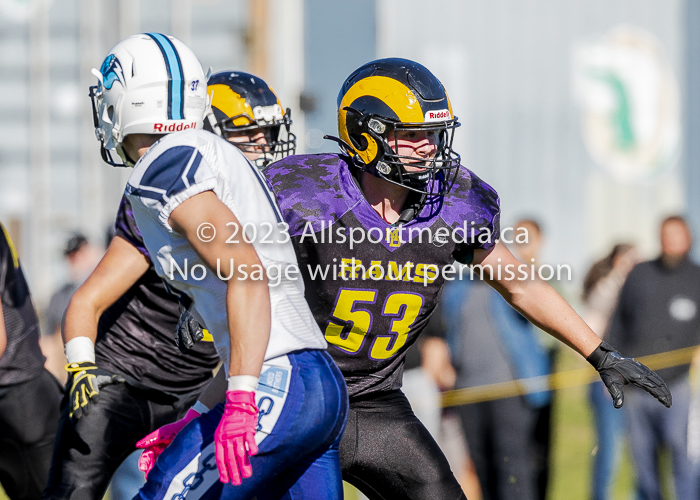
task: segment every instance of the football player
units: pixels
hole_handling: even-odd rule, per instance
[[[94,92],[98,121],[96,128],[105,160],[112,164],[136,165],[126,190],[148,251],[159,274],[173,291],[192,299],[192,315],[211,332],[223,364],[225,403],[218,404],[216,384],[210,385],[201,397],[202,407],[211,408],[187,424],[154,465],[139,498],[170,498],[176,495],[198,498],[202,493],[249,498],[258,493],[276,497],[289,490],[305,498],[341,498],[338,446],[347,414],[347,395],[341,374],[325,350],[326,344],[303,298],[303,283],[290,276],[296,266],[295,255],[277,208],[258,171],[237,148],[221,138],[201,130],[206,98],[206,80],[196,56],[178,39],[153,32],[126,38],[111,50],[103,67],[119,67],[116,73],[95,72],[99,82]]]
[[[245,72],[223,71],[210,76],[207,89],[212,108],[205,118],[204,128],[223,137],[240,149],[251,162],[260,168],[265,168],[272,160],[282,158],[295,151],[296,137],[291,131],[291,112],[288,107],[285,112],[273,90],[261,79]],[[190,420],[185,418],[169,427],[167,431],[156,430],[137,443],[137,447],[145,450],[138,465],[147,475],[158,456],[172,440],[174,434]],[[195,344],[196,338],[178,338],[178,342],[184,346]],[[189,335],[191,330],[187,328],[180,328],[177,335]],[[187,319],[188,324],[193,324],[195,329],[198,325],[194,319]]]
[[[64,332],[73,353],[73,346],[89,339],[94,346],[95,366],[129,382],[116,385],[101,383],[82,394],[84,384],[71,383],[69,398],[71,407],[66,406],[47,495],[51,498],[74,498],[85,493],[94,499],[102,496],[116,468],[136,446],[145,449],[138,466],[147,474],[160,451],[172,440],[172,432],[156,432],[163,425],[178,429],[205,410],[201,401],[192,406],[219,361],[210,336],[193,348],[196,339],[188,339],[199,327],[185,311],[178,330],[184,357],[175,346],[175,333],[180,311],[178,299],[167,290],[155,271],[134,218],[130,203],[125,195],[120,205],[115,226],[117,239],[112,242],[103,261],[73,297]],[[261,167],[294,151],[295,138],[290,129],[290,111],[283,111],[277,98],[264,81],[247,73],[224,72],[210,76],[209,92],[215,105],[212,131],[225,136]],[[81,441],[90,445],[90,453],[77,453],[76,444]],[[119,439],[109,438],[108,428],[118,429]],[[99,395],[101,403],[93,405]],[[180,419],[178,425],[168,425]]]
[[[282,108],[279,100],[273,90],[260,78],[244,72],[224,71],[211,75],[206,86],[211,104],[211,111],[205,119],[204,128],[224,137],[244,152],[245,156],[259,168],[263,168],[271,162],[295,153],[296,137],[291,131],[291,110]]]
[[[597,337],[560,296],[542,279],[508,279],[521,264],[499,241],[499,200],[495,190],[462,165],[452,146],[453,132],[458,125],[443,85],[424,66],[405,59],[384,59],[364,64],[347,78],[338,95],[338,125],[342,154],[289,156],[264,171],[287,223],[305,282],[306,297],[329,346],[329,351],[345,376],[350,397],[350,415],[341,446],[342,476],[371,499],[455,499],[464,497],[439,447],[415,415],[400,389],[405,352],[424,328],[438,300],[443,283],[456,277],[455,261],[473,266],[509,303],[531,321],[582,354],[599,371],[618,408],[622,403],[622,385],[630,383],[643,387],[668,407],[672,398],[661,378],[633,359],[624,358]]]
[[[184,356],[175,344],[175,333],[180,311],[177,298],[169,293],[156,273],[135,222],[129,200],[122,198],[115,223],[115,235],[105,255],[93,272],[74,294],[66,312],[63,331],[66,342],[67,370],[70,375],[48,485],[43,498],[101,498],[117,468],[135,448],[136,442],[151,431],[187,415],[191,420],[194,410],[189,410],[210,379],[219,359],[211,341],[198,343]]]
[[[59,417],[61,394],[60,384],[44,367],[45,360],[39,347],[39,323],[15,247],[4,227],[0,223],[0,483],[11,500],[31,500],[39,497],[48,477],[52,451]]]

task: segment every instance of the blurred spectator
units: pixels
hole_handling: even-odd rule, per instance
[[[61,324],[63,316],[74,292],[93,270],[101,257],[101,250],[90,244],[85,236],[79,233],[74,233],[66,242],[64,254],[69,270],[68,281],[61,286],[52,296],[45,314],[43,334],[40,339],[40,344],[43,354],[47,358],[46,367],[51,373],[63,383],[67,381],[67,374],[64,368],[66,364],[63,341],[61,335]]]
[[[628,244],[619,244],[614,246],[608,255],[593,264],[585,277],[583,287],[583,297],[586,307],[584,319],[597,335],[603,338],[615,309],[621,289],[629,272],[638,261],[638,256],[635,248]],[[611,498],[613,480],[619,461],[624,424],[622,414],[614,409],[612,399],[602,381],[591,384],[589,395],[595,419],[597,442],[597,450],[594,456],[592,487],[592,500],[603,500]]]
[[[44,368],[44,360],[39,347],[39,322],[32,303],[27,284],[20,266],[16,251],[4,228],[0,226],[0,482],[11,500],[33,500],[39,498],[48,478],[51,457],[59,416],[59,406],[62,394],[60,386],[53,376]]]
[[[477,277],[472,281],[468,270],[461,279],[446,284],[442,298],[443,317],[448,333],[448,342],[457,374],[456,388],[472,387],[548,375],[550,368],[548,353],[539,342],[537,333],[532,325],[506,303],[500,295]],[[539,498],[538,476],[539,472],[538,446],[535,440],[541,409],[550,403],[551,397],[545,386],[532,386],[526,395],[460,406],[458,410],[472,459],[479,479],[484,500],[518,499],[527,500]],[[539,227],[531,223],[529,229],[540,240]],[[535,255],[539,245],[531,245],[532,252],[526,255]]]
[[[454,385],[456,375],[450,361],[450,356],[447,345],[444,339],[444,329],[441,325],[435,312],[432,318],[416,343],[407,351],[405,364],[402,390],[408,398],[414,412],[437,441],[439,437],[441,411],[439,391],[451,389]]]
[[[537,499],[546,500],[549,481],[549,468],[551,449],[552,398],[548,397],[537,410],[537,414],[534,438],[534,463],[537,480]],[[516,238],[516,244],[512,249],[515,256],[522,262],[529,264],[541,265],[540,258],[544,238],[541,226],[534,218],[522,218],[515,225],[515,234],[520,234],[522,230],[526,231],[527,237],[524,241]],[[545,350],[548,358],[547,373],[548,375],[555,363],[555,355],[561,344],[556,341],[552,336],[533,326],[537,338],[536,340]],[[547,282],[563,295],[557,284],[556,280],[551,280]]]
[[[452,408],[441,409],[439,391],[452,389],[456,381],[456,373],[451,361],[449,349],[445,340],[446,328],[443,319],[442,306],[439,302],[420,338],[406,353],[404,380],[402,389],[409,400],[414,411],[439,444],[468,499],[473,500],[481,499],[480,487],[473,462],[468,455],[468,449],[458,416]]]
[[[664,220],[661,226],[661,256],[655,260],[639,264],[632,269],[621,291],[618,304],[612,319],[608,335],[612,343],[629,356],[639,357],[696,345],[700,342],[700,316],[697,309],[700,304],[700,267],[689,260],[689,254],[692,243],[692,236],[687,222],[679,215]],[[640,500],[661,499],[658,462],[658,451],[663,446],[667,446],[671,453],[676,494],[679,499],[697,499],[697,482],[696,471],[687,455],[687,430],[691,389],[688,374],[688,364],[657,371],[664,378],[673,395],[673,406],[669,409],[664,408],[637,390],[627,390],[624,408],[632,452],[636,468],[637,486]]]

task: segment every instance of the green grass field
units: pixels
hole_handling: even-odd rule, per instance
[[[591,413],[588,403],[586,385],[559,391],[555,399],[554,418],[553,455],[551,465],[551,482],[548,500],[590,500],[590,481],[593,455],[595,448],[595,440]],[[625,448],[622,463],[614,487],[613,500],[631,500],[633,488],[633,471],[628,452]],[[562,350],[559,357],[558,370],[568,370],[583,367],[585,362],[571,351]],[[666,481],[665,499],[670,500],[674,498],[670,484]],[[355,494],[346,487],[346,500],[355,500]],[[0,487],[0,500],[8,499]],[[665,469],[669,469],[668,460],[662,460]]]
[[[588,500],[590,496],[590,486],[593,458],[596,447],[592,415],[588,401],[588,386],[581,386],[558,391],[555,399],[553,433],[553,455],[551,465],[551,482],[548,496],[549,500]],[[632,495],[634,477],[629,455],[625,449],[614,487],[613,500],[629,500]],[[558,370],[569,370],[585,366],[585,362],[571,351],[562,349],[559,356]]]
[[[551,465],[552,480],[548,496],[548,500],[588,500],[590,496],[590,485],[594,451],[596,447],[592,416],[587,396],[588,386],[582,386],[559,391],[556,396],[554,412],[553,459]],[[612,500],[633,500],[634,480],[634,472],[628,447],[625,442],[621,462],[613,488]],[[675,500],[672,482],[670,458],[667,453],[662,453],[660,458],[663,493],[664,500]],[[570,350],[561,349],[557,370],[568,370],[585,366],[585,362]]]

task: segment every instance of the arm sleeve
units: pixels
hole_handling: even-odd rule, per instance
[[[121,201],[115,222],[115,236],[119,236],[128,242],[150,260],[150,256],[146,247],[141,233],[136,223],[131,205],[127,197],[124,195]]]
[[[183,202],[196,195],[206,191],[214,191],[221,200],[222,191],[210,164],[204,157],[198,148],[193,146],[174,146],[164,151],[149,163],[143,171],[134,173],[127,188],[127,194],[139,197],[145,206],[150,210],[155,210],[160,222],[169,232],[173,232],[168,221],[173,210]],[[209,151],[208,155],[211,159],[215,153]]]
[[[472,172],[468,172],[468,176],[464,176],[459,182],[465,185],[452,187],[458,191],[446,202],[448,214],[446,222],[455,227],[456,234],[459,239],[455,247],[453,258],[463,264],[471,264],[474,250],[480,249],[491,250],[500,238],[500,200],[496,191]]]

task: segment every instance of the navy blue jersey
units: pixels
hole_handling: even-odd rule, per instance
[[[100,319],[95,350],[98,365],[108,370],[125,375],[132,381],[147,387],[174,394],[186,393],[203,388],[209,380],[219,360],[212,341],[198,342],[185,356],[178,349],[175,342],[176,326],[180,314],[177,299],[167,291],[163,282],[155,271],[152,263],[147,271],[119,300],[103,313]],[[116,236],[124,239],[151,260],[135,221],[129,201],[123,196],[115,224]]]
[[[443,284],[458,275],[451,266],[455,260],[464,261],[478,248],[491,249],[499,236],[499,200],[494,190],[466,168],[461,168],[452,190],[445,196],[429,196],[415,219],[399,227],[386,223],[365,199],[351,171],[348,157],[336,154],[291,156],[271,165],[264,173],[276,197],[294,244],[305,285],[305,294],[314,315],[329,344],[329,350],[345,377],[351,397],[400,388],[406,351],[426,325],[438,301]]]
[[[38,319],[32,303],[27,283],[23,274],[15,247],[4,227],[0,223],[0,302],[2,307],[7,338],[7,343],[4,353],[0,358],[0,387],[15,384],[29,380],[41,373],[45,360],[39,348],[39,328]]]

